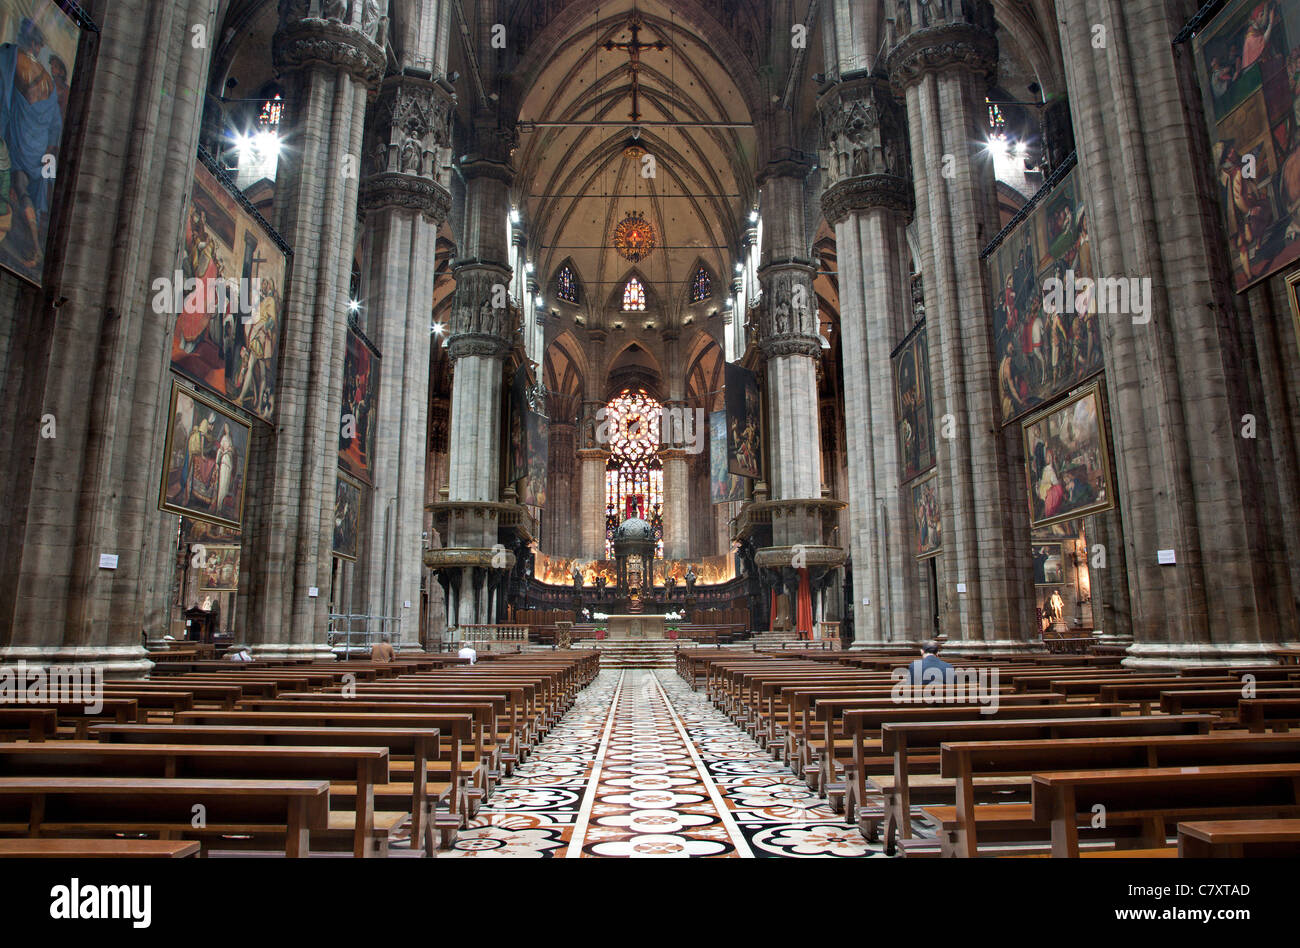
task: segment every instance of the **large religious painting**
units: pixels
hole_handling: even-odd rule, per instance
[[[181,521],[181,535],[184,542],[188,544],[201,542],[205,543],[214,541],[237,542],[241,539],[240,530],[215,524],[183,517]]]
[[[361,494],[360,485],[339,475],[336,479],[336,493],[334,509],[334,527],[332,549],[334,555],[344,559],[355,561],[357,557],[358,541],[358,523]]]
[[[347,333],[343,381],[343,404],[340,418],[339,463],[343,470],[366,483],[371,483],[376,433],[379,357],[356,329],[349,326]]]
[[[237,529],[241,523],[245,496],[247,463],[251,426],[229,413],[217,403],[173,382],[166,439],[164,469],[160,495],[160,508],[168,512]]]
[[[932,418],[928,344],[925,326],[923,321],[895,352],[893,361],[898,437],[901,465],[901,481],[906,482],[932,469],[935,463],[935,448]]]
[[[1195,38],[1195,57],[1210,134],[1215,175],[1219,181],[1221,205],[1226,219],[1229,258],[1238,292],[1300,258],[1300,4],[1275,0],[1233,0]]]
[[[510,402],[510,416],[508,469],[507,482],[515,483],[528,475],[528,453],[527,446],[526,415],[528,404],[528,375],[525,367],[521,366],[516,370],[512,383]]]
[[[178,313],[172,344],[172,368],[261,419],[270,421],[274,412],[287,253],[259,216],[236,197],[201,160],[196,166],[191,202],[185,218],[179,279],[157,281],[156,306],[170,307]]]
[[[994,336],[998,364],[997,385],[1003,425],[1073,388],[1104,368],[1089,222],[1076,168],[1068,172],[991,254],[988,263],[993,294]]]
[[[51,0],[0,0],[0,266],[37,285],[42,282],[55,183],[62,157],[60,151],[80,38],[80,24],[71,12],[76,5],[65,7]]]
[[[744,480],[728,471],[727,436],[727,414],[724,410],[710,413],[709,417],[710,431],[710,486],[711,502],[715,504],[740,501],[744,500]]]
[[[936,555],[942,551],[942,532],[941,517],[938,496],[938,479],[936,474],[916,482],[911,487],[911,492],[915,538],[915,555],[917,559],[926,559]]]
[[[1059,585],[1064,582],[1064,572],[1063,545],[1057,541],[1052,543],[1035,543],[1032,548],[1034,575],[1034,582],[1035,586],[1052,585]]]
[[[530,407],[525,410],[525,451],[526,463],[525,474],[519,490],[520,503],[528,506],[543,507],[546,502],[549,450],[549,420],[544,414]]]
[[[200,581],[199,588],[204,591],[235,591],[238,587],[240,555],[240,547],[231,545],[210,545],[205,547],[206,561],[200,568]]]
[[[727,470],[733,474],[749,478],[761,478],[762,446],[760,399],[757,375],[737,364],[725,363],[725,405],[727,417]]]
[[[1022,427],[1027,461],[1027,474],[1032,525],[1035,529],[1053,523],[1108,509],[1114,504],[1109,468],[1106,431],[1103,418],[1100,385],[1094,383],[1061,404],[1025,420]]]

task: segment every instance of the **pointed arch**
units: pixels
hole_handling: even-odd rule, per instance
[[[640,268],[634,267],[627,270],[613,286],[608,298],[608,311],[615,315],[624,314],[635,315],[649,313],[661,309],[658,295],[653,288],[653,284]],[[633,281],[639,284],[643,295],[644,307],[639,309],[624,309],[625,294]]]
[[[581,305],[585,299],[585,289],[582,278],[577,266],[572,257],[566,257],[556,268],[552,276],[550,283],[554,297],[573,306]]]

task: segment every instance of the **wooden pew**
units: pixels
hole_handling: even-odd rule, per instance
[[[30,839],[0,839],[0,858],[39,859],[47,858],[106,859],[173,858],[193,857],[199,854],[201,844],[197,841],[138,839],[83,839],[61,838],[34,838]]]
[[[56,710],[51,708],[2,706],[0,710],[0,736],[23,735],[34,744],[56,735],[58,719]]]
[[[1140,824],[1144,843],[1154,848],[1167,848],[1166,822],[1207,818],[1300,817],[1300,763],[1123,770],[1076,771],[1035,774],[1032,779],[1032,812],[1034,823],[1050,825],[1052,857],[1062,858],[1079,856],[1078,825],[1090,823],[1096,805],[1104,806],[1108,827],[1124,822]]]
[[[880,750],[893,761],[893,782],[888,797],[887,848],[892,841],[888,831],[896,826],[901,839],[911,839],[911,796],[910,777],[915,753],[920,752],[923,762],[939,762],[941,767],[940,745],[945,741],[976,740],[1065,740],[1074,737],[1101,737],[1171,735],[1178,733],[1205,733],[1213,722],[1213,715],[1201,714],[1125,717],[1113,713],[1101,717],[1068,714],[1071,710],[1088,705],[1051,705],[1026,709],[1000,709],[1000,714],[965,720],[947,720],[937,717],[917,722],[887,721],[880,725]],[[1009,805],[982,809],[982,818],[995,819],[1003,824],[1019,824],[1029,817],[1027,806]],[[940,827],[956,818],[956,806],[928,805],[921,811]],[[957,785],[950,784],[935,788],[951,801]],[[1122,709],[1123,705],[1100,705],[1112,709]]]
[[[1275,731],[1284,732],[1292,725],[1300,724],[1300,694],[1293,698],[1241,699],[1238,704],[1238,719],[1243,727],[1254,733],[1264,733],[1270,725]]]
[[[72,724],[75,728],[76,737],[80,739],[85,737],[88,726],[93,721],[107,718],[119,723],[126,723],[138,720],[141,713],[136,699],[104,697],[95,703],[101,705],[98,711],[92,711],[83,702],[20,702],[6,707],[25,709],[46,709],[55,711],[60,725]]]
[[[1026,780],[1036,772],[1161,767],[1191,767],[1232,764],[1300,762],[1300,736],[1272,735],[1243,740],[1238,734],[1095,736],[1059,740],[967,741],[958,733],[953,742],[943,741],[941,751],[941,776],[955,781],[956,806],[953,823],[944,823],[945,854],[970,857],[978,854],[981,808],[974,799],[975,782],[983,778],[1018,776]]]
[[[1177,827],[1178,839],[1178,853],[1181,858],[1294,858],[1300,855],[1300,819],[1257,819],[1253,820],[1235,820],[1180,822]]]
[[[285,856],[302,858],[310,854],[310,833],[327,828],[330,784],[324,781],[280,780],[205,780],[110,777],[4,777],[0,777],[0,833],[33,837],[64,834],[156,832],[172,836],[208,838],[235,835],[265,833],[285,834]],[[206,827],[193,827],[194,806],[203,806],[208,817]]]
[[[1163,713],[1214,712],[1219,714],[1224,723],[1236,723],[1238,705],[1242,698],[1242,687],[1220,688],[1165,691],[1160,692],[1160,709]],[[1300,697],[1300,693],[1293,689],[1264,686],[1254,691],[1254,697],[1263,699],[1275,698]]]
[[[356,789],[353,814],[330,813],[329,831],[346,831],[354,856],[359,858],[387,854],[389,832],[406,822],[408,812],[383,814],[381,832],[377,833],[373,788],[388,781],[388,749],[380,747],[319,747],[170,744],[120,744],[69,742],[51,742],[43,744],[0,744],[0,773],[41,777],[98,776],[213,779],[300,779],[354,782]]]
[[[328,747],[338,746],[379,747],[387,749],[389,757],[389,784],[372,784],[377,800],[393,802],[396,798],[388,792],[406,789],[412,824],[412,846],[422,840],[427,854],[432,854],[434,831],[440,834],[444,848],[454,840],[457,830],[467,818],[456,785],[446,781],[428,780],[428,763],[440,757],[439,729],[417,728],[306,726],[302,727],[232,726],[157,724],[153,725],[99,725],[91,728],[92,736],[106,743],[146,744],[225,745]],[[411,779],[402,788],[394,784],[393,766],[396,761],[409,762]],[[341,800],[347,800],[345,793],[338,793]]]

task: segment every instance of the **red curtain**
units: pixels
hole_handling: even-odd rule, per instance
[[[800,568],[799,573],[799,581],[797,597],[796,618],[796,629],[801,639],[807,639],[811,640],[813,631],[810,580],[807,568]]]
[[[774,587],[770,592],[769,625],[769,631],[775,631],[775,624],[777,605],[777,595]]]

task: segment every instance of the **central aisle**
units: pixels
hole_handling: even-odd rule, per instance
[[[444,857],[671,857],[858,856],[875,854],[856,829],[845,824],[799,778],[769,755],[670,670],[630,669],[602,672],[533,755],[496,789],[490,802]]]

